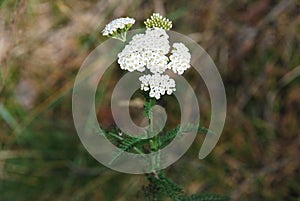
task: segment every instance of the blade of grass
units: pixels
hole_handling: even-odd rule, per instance
[[[14,118],[2,103],[0,101],[0,115],[5,122],[13,129],[15,133],[19,134],[20,132],[20,126]]]

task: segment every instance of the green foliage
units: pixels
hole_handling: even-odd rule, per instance
[[[149,144],[150,146],[153,141],[157,141],[158,145],[157,149],[160,149],[164,147],[170,143],[176,136],[177,135],[179,135],[179,137],[185,133],[197,130],[198,133],[203,132],[208,133],[210,134],[214,132],[210,131],[204,127],[200,127],[190,124],[185,126],[183,126],[180,130],[180,125],[177,126],[177,127],[170,131],[166,133],[159,133],[158,135],[148,139],[143,139],[132,137],[129,135],[124,134],[120,131],[116,129],[117,130],[107,132],[103,131],[104,134],[117,146],[118,146],[119,150],[113,154],[113,158],[111,159],[110,164],[114,163],[124,152],[129,152],[133,153],[142,154],[149,153]],[[151,116],[150,108],[151,108],[154,102],[150,102],[145,103],[145,109],[146,107],[148,112],[146,112],[146,114]]]
[[[226,196],[222,196],[214,194],[195,194],[188,196],[184,196],[182,197],[182,201],[228,201],[229,199],[230,198]]]
[[[199,127],[198,125],[190,124],[186,125],[179,125],[175,128],[167,133],[159,133],[158,135],[148,139],[135,138],[128,135],[124,134],[117,129],[113,131],[108,132],[102,131],[106,136],[118,146],[119,150],[113,154],[113,157],[109,164],[111,164],[117,160],[124,152],[130,152],[140,154],[144,154],[161,149],[172,141],[177,135],[182,136],[189,133],[193,131],[200,132],[204,132],[210,134],[214,133],[203,127]],[[224,201],[228,199],[222,196],[202,194],[198,194],[187,196],[183,195],[183,190],[180,186],[175,183],[162,172],[154,172],[146,175],[149,182],[149,185],[143,188],[146,198],[150,201],[163,200],[168,197],[175,201],[219,201]],[[149,132],[151,132],[151,125],[153,114],[151,108],[156,104],[156,100],[147,96],[144,104],[145,114],[148,117],[150,125],[150,129]],[[160,160],[164,160],[159,157],[153,161],[153,166],[160,164]]]
[[[174,201],[227,201],[230,199],[227,197],[214,194],[199,194],[187,195],[183,194],[183,190],[180,186],[175,183],[163,173],[159,172],[160,173],[155,173],[147,175],[147,178],[149,182],[149,185],[143,188],[144,192],[145,195],[148,201],[161,200],[165,200],[166,196],[170,198]]]
[[[20,127],[16,120],[14,118],[2,103],[0,101],[0,119],[3,119],[12,129],[18,133],[18,132],[20,129]]]
[[[108,163],[111,164],[116,160],[125,152],[130,152],[134,151],[140,154],[143,154],[143,152],[138,148],[141,147],[145,144],[145,140],[143,140],[139,138],[129,137],[129,136],[125,138],[118,135],[114,133],[110,132],[107,135],[113,137],[118,140],[119,140],[119,142],[118,146],[119,150],[113,154],[113,159]]]
[[[190,124],[189,124],[182,126],[183,125],[179,125],[170,131],[165,134],[161,134],[159,135],[160,143],[160,147],[163,147],[170,143],[176,136],[177,135],[181,136],[188,132],[197,131],[197,133],[201,133],[214,134],[213,131],[210,130],[204,127],[203,127],[196,125]]]
[[[149,182],[148,186],[143,188],[146,197],[149,201],[160,200],[164,200],[164,198],[169,197],[176,201],[180,201],[180,195],[183,191],[181,187],[180,187],[161,172],[157,174],[155,173],[147,175],[146,175]]]

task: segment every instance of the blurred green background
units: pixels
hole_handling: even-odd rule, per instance
[[[0,0],[0,145],[0,201],[54,200],[103,201],[144,200],[141,186],[148,184],[143,175],[129,175],[113,171],[103,166],[90,156],[80,142],[73,124],[71,106],[71,94],[75,76],[83,61],[94,48],[106,39],[101,36],[100,32],[109,21],[120,16],[129,16],[138,20],[133,28],[140,28],[144,19],[148,18],[153,12],[158,12],[173,20],[173,30],[187,35],[199,43],[208,53],[216,64],[223,79],[227,94],[228,110],[225,128],[218,144],[211,154],[203,160],[198,160],[197,155],[204,136],[199,136],[185,155],[167,170],[167,175],[182,186],[187,194],[202,192],[211,192],[230,196],[232,201],[245,200],[300,201],[300,195],[300,57],[300,2],[295,0],[231,0],[227,1],[209,0],[156,0],[150,1],[126,0],[88,0],[84,1],[74,0]],[[98,88],[97,99],[99,115],[106,117],[99,123],[106,129],[114,126],[109,107],[110,95],[114,85],[123,72],[115,65],[101,81]],[[199,86],[200,78],[191,70],[184,75],[199,95],[202,126],[209,126],[210,111],[208,94],[203,83]],[[173,115],[169,115],[168,123],[169,127],[175,126],[179,119]],[[170,98],[171,104],[166,104],[171,111],[178,106],[174,100]],[[133,106],[131,110],[132,115],[141,114],[141,109]]]

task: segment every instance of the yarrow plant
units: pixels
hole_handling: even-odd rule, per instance
[[[146,20],[145,22],[147,29],[145,34],[136,34],[129,43],[125,47],[122,52],[118,54],[118,62],[122,70],[145,72],[145,74],[138,79],[141,81],[141,89],[149,92],[150,97],[160,99],[162,95],[166,94],[171,95],[176,89],[174,80],[164,73],[169,69],[180,75],[190,67],[191,56],[187,47],[182,43],[174,43],[170,53],[169,35],[165,32],[172,27],[172,22],[156,13],[154,13],[151,18]],[[124,24],[118,27],[126,27],[126,25]],[[107,28],[105,28],[103,33],[106,33]],[[171,53],[170,57],[166,56]],[[119,18],[123,20],[127,18]]]
[[[172,95],[176,90],[176,82],[169,74],[181,75],[191,67],[191,55],[189,49],[181,42],[170,44],[169,36],[166,32],[172,28],[172,21],[155,12],[151,17],[144,22],[146,28],[145,32],[134,35],[131,40],[118,55],[118,63],[121,69],[131,72],[137,71],[143,74],[139,77],[140,89],[145,93],[145,114],[149,121],[149,132],[154,132],[150,129],[153,127],[153,112],[151,108],[155,105],[157,100],[162,98],[165,95]],[[177,201],[182,201],[187,200],[191,201],[195,200],[202,201],[206,200],[215,201],[229,200],[225,197],[212,194],[204,194],[184,195],[182,189],[165,175],[163,171],[156,171],[162,159],[158,156],[152,163],[153,171],[151,174],[145,174],[150,184],[143,188],[147,200],[163,200],[167,197]],[[105,132],[110,140],[115,141],[117,146],[124,152],[131,151],[138,154],[144,154],[158,151],[169,143],[178,133],[180,126],[164,134],[160,133],[156,135],[149,134],[149,136],[155,136],[146,140],[132,137],[123,133],[118,130],[115,132]],[[106,26],[102,32],[103,36],[107,36],[113,38],[126,42],[126,33],[136,21],[132,18],[127,17],[113,20]],[[112,164],[122,153],[118,152],[111,161]],[[207,129],[197,127],[197,132],[207,131]],[[186,130],[196,129],[192,126]]]

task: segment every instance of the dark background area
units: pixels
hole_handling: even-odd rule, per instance
[[[144,200],[141,186],[148,184],[143,175],[129,175],[113,171],[103,166],[90,156],[80,142],[75,130],[72,118],[71,101],[72,88],[76,74],[82,63],[89,53],[106,39],[99,34],[106,24],[117,17],[128,16],[138,20],[133,28],[142,28],[142,22],[154,12],[159,12],[173,21],[173,30],[191,37],[205,49],[214,61],[223,79],[227,94],[228,108],[226,123],[221,139],[211,154],[203,160],[196,158],[204,136],[198,136],[189,151],[178,161],[167,169],[167,175],[182,186],[187,194],[203,192],[211,192],[230,196],[232,201],[245,200],[300,201],[300,195],[300,76],[300,2],[295,0],[231,0],[227,1],[209,0],[175,0],[171,1],[163,0],[144,1],[130,0],[125,1],[113,0],[96,1],[62,0],[45,1],[39,0],[0,0],[0,146],[0,201],[47,200],[63,201],[68,200],[108,200]],[[109,102],[112,89],[123,72],[116,65],[111,68],[99,85],[97,96],[97,108],[99,115],[106,117],[99,123],[106,128],[113,127],[114,123],[110,115]],[[192,69],[184,75],[199,96],[199,103],[201,110],[201,123],[204,127],[209,125],[210,101],[204,84]],[[178,105],[175,99],[170,97],[163,100],[169,109],[168,126],[172,129],[178,122],[178,116],[172,114]],[[131,111],[133,116],[141,114],[141,108],[132,106]]]

